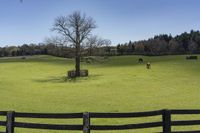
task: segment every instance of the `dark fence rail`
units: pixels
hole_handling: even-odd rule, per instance
[[[157,111],[142,112],[128,113],[93,113],[95,112],[87,113],[65,113],[61,114],[61,113],[57,114],[53,113],[22,113],[11,111],[0,111],[0,116],[4,116],[6,117],[6,121],[0,121],[0,126],[2,126],[6,127],[6,131],[4,132],[0,132],[1,133],[14,133],[14,129],[17,128],[25,128],[38,129],[59,130],[72,130],[83,131],[83,133],[90,133],[90,131],[95,130],[121,130],[138,129],[147,128],[162,127],[163,130],[162,133],[199,133],[200,131],[171,131],[171,127],[174,126],[181,126],[200,125],[200,120],[188,120],[172,121],[171,118],[172,115],[185,115],[200,114],[200,110],[159,110]],[[162,116],[162,121],[145,123],[130,124],[118,125],[92,125],[89,121],[93,118],[128,118],[147,117],[151,117],[153,116]],[[15,118],[38,118],[59,119],[83,119],[83,124],[79,125],[49,124],[30,123],[24,122],[17,122],[16,123]]]

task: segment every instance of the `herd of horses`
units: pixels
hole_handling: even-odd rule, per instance
[[[151,63],[149,62],[146,63],[146,68],[149,69],[151,69]],[[138,63],[142,64],[144,61],[142,58],[139,58],[138,61]]]

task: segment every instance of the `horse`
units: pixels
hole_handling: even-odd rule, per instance
[[[146,67],[147,69],[151,69],[151,63],[149,62],[147,62]]]
[[[139,58],[138,61],[138,63],[143,63],[143,59],[141,58]]]

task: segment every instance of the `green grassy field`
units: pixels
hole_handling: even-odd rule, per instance
[[[111,57],[103,63],[86,64],[82,64],[82,68],[89,69],[90,76],[88,78],[84,78],[73,80],[66,80],[66,72],[74,68],[73,60],[47,56],[33,56],[23,60],[20,58],[0,58],[0,110],[14,110],[20,112],[71,112],[83,112],[87,111],[92,112],[131,112],[156,110],[168,108],[169,109],[200,109],[200,61],[190,60],[185,60],[185,56],[171,56],[149,57],[141,57],[146,61],[150,61],[152,64],[152,70],[147,70],[144,64],[138,64],[137,61],[140,56],[121,56]],[[109,120],[103,119],[97,120],[93,120],[92,123],[97,124],[118,124],[153,121],[161,119],[162,118],[156,117],[157,118],[139,119],[113,119]],[[16,129],[17,133],[26,132],[36,133],[43,132],[47,133],[52,131]],[[62,120],[52,120],[48,123],[76,123],[83,122],[80,120],[74,121]],[[160,131],[161,128],[154,128],[156,129],[140,130],[136,130],[135,132],[149,132]],[[187,119],[196,118],[200,118],[196,116],[188,116]],[[123,133],[132,132],[130,129],[129,131],[123,131]],[[178,129],[187,129],[185,128],[175,128]],[[31,120],[35,122],[40,120]],[[45,120],[41,120],[40,122],[45,122]],[[176,117],[182,119],[184,118]]]

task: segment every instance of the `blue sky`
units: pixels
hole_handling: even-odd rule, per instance
[[[200,30],[200,0],[23,0],[24,2],[20,4],[20,0],[0,0],[0,46],[11,45],[21,45],[25,43],[36,43],[43,42],[46,36],[47,37],[55,35],[56,34],[50,31],[56,17],[62,15],[68,15],[74,11],[78,10],[94,18],[98,26],[99,27],[92,32],[104,38],[110,39],[114,45],[120,43],[128,42],[130,40],[135,41],[149,38],[155,35],[165,33],[175,35],[187,31],[188,33],[191,29]]]

